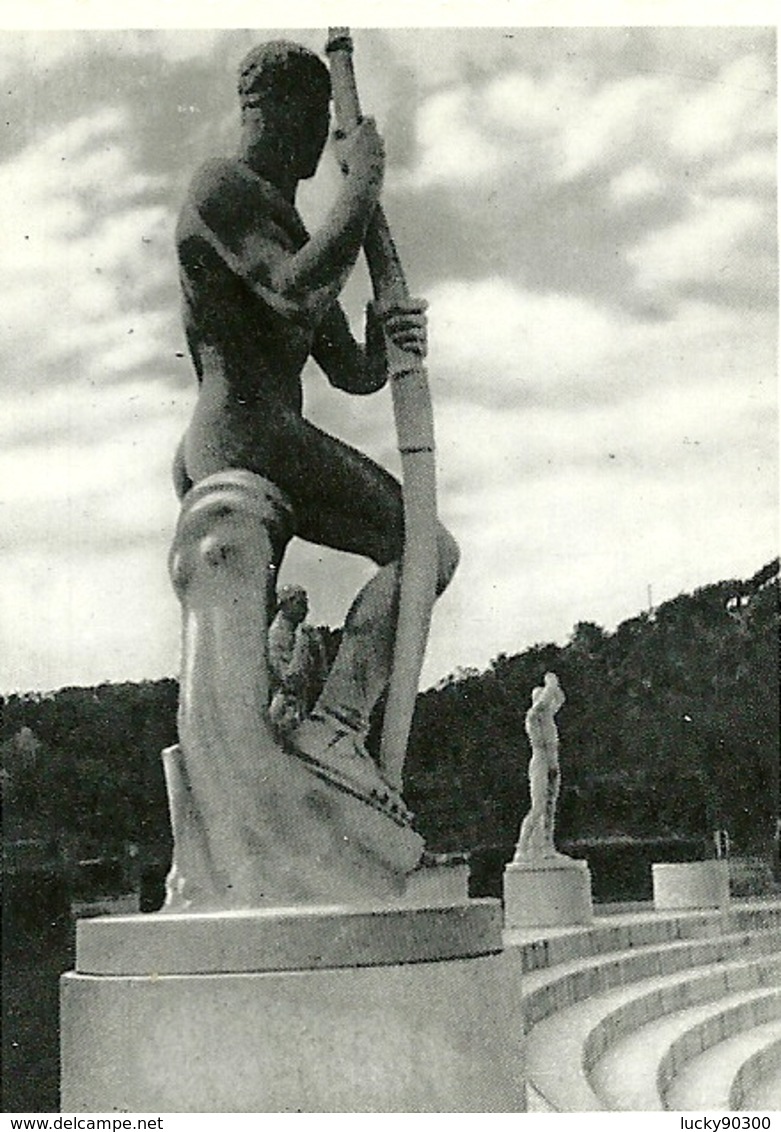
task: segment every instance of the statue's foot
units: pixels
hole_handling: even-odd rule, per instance
[[[329,713],[316,710],[299,724],[289,736],[289,741],[295,750],[313,762],[326,769],[346,785],[386,808],[398,818],[408,821],[412,818],[400,795],[385,778],[365,746],[366,731],[351,727],[348,723]]]
[[[575,859],[558,851],[550,846],[535,844],[526,844],[517,848],[513,860],[513,864],[536,865],[550,865],[555,862],[572,863]]]
[[[294,729],[291,737],[298,748],[314,757],[326,756],[350,763],[370,763],[376,772],[377,767],[365,747],[366,732],[329,713],[315,710]]]

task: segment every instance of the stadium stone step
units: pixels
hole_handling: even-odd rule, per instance
[[[780,948],[781,906],[775,902],[754,902],[722,912],[666,914],[635,912],[602,917],[590,928],[507,932],[508,949],[523,974],[525,1025],[528,1035],[529,1103],[530,1110],[587,1111],[605,1107],[588,1082],[588,1071],[618,1032],[626,1032],[683,1004],[693,1005],[698,996],[712,998],[758,986],[758,960]],[[689,987],[693,974],[706,980],[696,992]]]
[[[781,1068],[774,1076],[760,1083],[741,1111],[756,1112],[778,1113],[781,1109]]]
[[[601,912],[591,926],[516,929],[505,932],[505,946],[515,954],[523,974],[551,967],[573,960],[591,958],[618,951],[692,939],[710,939],[740,931],[781,928],[781,902],[772,900],[755,900],[733,905],[727,910],[687,911],[657,913],[650,906],[608,914]]]
[[[781,1111],[781,1038],[770,1040],[764,1047],[753,1052],[743,1063],[733,1079],[729,1100],[731,1111],[772,1112]]]
[[[755,932],[739,932],[718,936],[712,939],[689,939],[629,948],[596,956],[573,959],[527,973],[523,979],[524,1024],[527,1031],[552,1013],[598,993],[654,977],[661,977],[743,957],[749,954],[760,956],[779,949],[781,945],[781,931],[765,930]]]
[[[549,1016],[530,1031],[527,1048],[527,1079],[532,1087],[529,1108],[538,1094],[555,1111],[603,1111],[610,1108],[593,1087],[590,1077],[592,1068],[612,1042],[667,1014],[682,1002],[692,1005],[697,1001],[716,1000],[729,993],[736,983],[743,982],[745,990],[759,978],[781,978],[781,962],[748,958],[741,961],[716,964],[697,972],[677,973],[672,976],[654,977],[592,996]],[[772,972],[764,969],[769,966],[776,968]]]
[[[622,1111],[657,1111],[665,1108],[678,1111],[727,1109],[731,1076],[724,1076],[728,1061],[721,1064],[714,1058],[702,1062],[702,1073],[698,1076],[691,1073],[704,1050],[713,1055],[726,1037],[746,1038],[740,1031],[753,1027],[774,1009],[781,1017],[781,972],[779,968],[779,987],[773,994],[765,990],[740,991],[662,1016],[613,1043],[594,1065],[589,1074],[591,1086],[607,1108]],[[710,1070],[720,1069],[720,1075],[714,1079]],[[733,1068],[733,1075],[740,1063],[739,1059]],[[696,1096],[704,1098],[697,1104]]]
[[[666,1091],[664,1098],[666,1108],[673,1111],[736,1111],[733,1096],[735,1084],[747,1062],[775,1041],[781,1042],[781,1017],[741,1030],[725,1038],[693,1058],[675,1075]],[[777,998],[781,1015],[781,994]]]
[[[691,912],[658,914],[648,910],[600,917],[591,927],[543,929],[505,932],[505,944],[512,963],[517,964],[523,981],[527,1029],[551,1012],[594,992],[654,974],[661,975],[728,957],[736,946],[743,947],[754,933],[781,929],[781,905],[753,904],[731,908],[728,912]],[[760,934],[756,947],[772,950],[772,941],[762,945]]]

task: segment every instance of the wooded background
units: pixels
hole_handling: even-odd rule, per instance
[[[558,675],[568,699],[558,715],[563,784],[558,823],[558,838],[567,841],[605,837],[708,836],[715,827],[728,829],[734,849],[751,853],[766,843],[778,812],[779,711],[778,559],[747,581],[724,581],[678,597],[622,623],[611,633],[590,622],[578,622],[566,645],[538,644],[519,654],[498,656],[486,671],[460,670],[418,698],[405,773],[405,795],[432,852],[461,852],[513,842],[528,802],[527,771],[529,749],[523,726],[531,692],[549,669]],[[0,696],[4,842],[59,838],[77,858],[119,853],[128,841],[166,855],[169,832],[160,751],[176,740],[177,682],[163,680]],[[331,655],[338,640],[338,631],[323,630]]]

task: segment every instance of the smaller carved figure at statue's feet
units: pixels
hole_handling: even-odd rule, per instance
[[[366,729],[354,725],[353,721],[334,712],[317,709],[294,729],[288,740],[297,752],[332,773],[335,778],[381,805],[399,820],[411,821],[412,817],[399,793],[388,782],[366,749]]]

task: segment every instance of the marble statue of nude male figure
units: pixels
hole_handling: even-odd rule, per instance
[[[525,727],[532,753],[528,770],[530,809],[522,824],[514,861],[518,863],[555,860],[569,861],[566,856],[557,852],[554,842],[555,811],[560,788],[559,739],[554,717],[566,700],[555,673],[546,673],[542,686],[533,689],[531,706],[525,716]]]
[[[329,135],[330,76],[318,56],[295,44],[274,41],[254,49],[241,66],[239,81],[242,133],[238,156],[209,162],[193,179],[177,225],[177,243],[186,335],[199,386],[198,402],[175,462],[175,481],[180,497],[203,478],[228,469],[241,469],[264,476],[279,488],[291,505],[295,534],[310,542],[366,556],[380,567],[348,612],[341,647],[312,716],[301,724],[293,742],[302,750],[339,746],[344,757],[366,757],[363,744],[372,707],[385,688],[390,669],[404,524],[401,490],[395,478],[367,457],[309,423],[302,415],[301,370],[311,355],[333,385],[349,393],[365,396],[386,383],[384,336],[422,358],[426,351],[425,303],[412,301],[383,310],[367,307],[365,347],[354,340],[338,297],[359,254],[382,187],[385,151],[373,120],[367,119],[335,143],[343,179],[326,221],[310,235],[294,207],[298,183],[314,175]],[[458,549],[448,531],[438,528],[438,592],[448,584],[457,563]],[[277,569],[285,546],[278,547],[274,564]]]

